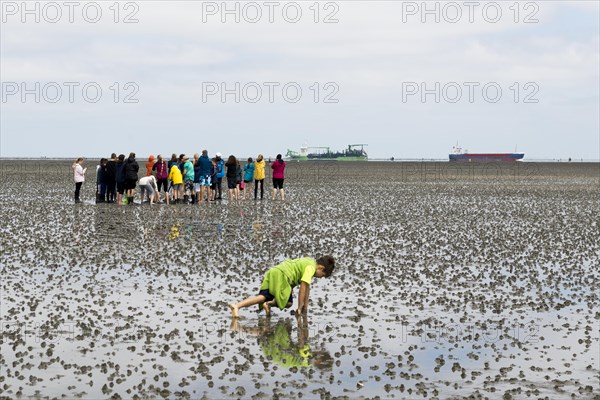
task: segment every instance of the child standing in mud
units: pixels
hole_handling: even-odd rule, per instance
[[[180,194],[183,184],[183,176],[179,168],[178,164],[175,163],[171,166],[168,178],[171,184],[173,199],[174,204],[179,202]]]
[[[75,193],[74,195],[75,199],[75,203],[81,203],[80,197],[80,193],[81,187],[85,179],[85,175],[87,168],[83,168],[83,159],[84,158],[80,157],[73,163],[72,168],[74,171]]]
[[[296,286],[300,285],[298,300],[298,305],[297,314],[306,314],[308,309],[308,305],[310,286],[313,277],[321,278],[331,276],[335,266],[335,261],[332,256],[328,255],[315,260],[309,257],[286,260],[266,272],[259,292],[256,296],[251,296],[236,304],[233,303],[229,304],[233,318],[239,318],[239,309],[257,304],[259,305],[259,310],[264,309],[267,316],[270,316],[270,307],[277,305],[281,310],[292,307],[293,302],[292,289]]]

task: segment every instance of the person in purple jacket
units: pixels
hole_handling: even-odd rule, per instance
[[[271,166],[273,170],[272,178],[273,180],[273,197],[272,195],[273,200],[277,200],[276,199],[278,191],[282,202],[284,199],[284,192],[283,188],[284,180],[284,172],[286,164],[283,160],[281,154],[278,154],[275,161]]]

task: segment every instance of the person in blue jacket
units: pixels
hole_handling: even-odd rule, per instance
[[[254,180],[254,163],[251,157],[247,159],[247,164],[244,165],[244,200],[246,197],[246,195],[251,196],[252,192],[252,184]]]
[[[193,162],[194,177],[193,181],[194,187],[192,198],[192,204],[196,203],[200,203],[200,195],[199,197],[201,185],[200,181],[201,175],[200,176],[201,170],[201,165],[199,159],[199,154],[195,152]]]
[[[217,163],[217,176],[216,174],[217,180],[216,189],[217,191],[215,199],[217,200],[221,200],[222,198],[222,180],[225,175],[226,171],[225,170],[225,163],[223,159],[221,157],[221,153],[217,151],[216,155]]]
[[[211,197],[211,171],[212,163],[208,155],[208,150],[203,150],[201,155],[199,159],[200,171],[199,169],[200,179],[200,186],[199,202],[204,200],[204,194],[205,190],[207,191],[206,200],[208,202]]]

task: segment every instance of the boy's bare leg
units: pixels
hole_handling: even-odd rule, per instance
[[[237,318],[233,318],[231,323],[230,328],[231,330],[236,332],[239,331],[240,328],[239,323]]]
[[[284,189],[282,189],[284,188],[280,189],[280,195],[281,201],[284,201],[285,198],[284,193]]]
[[[263,310],[264,310],[267,317],[269,317],[271,314],[271,307],[275,306],[277,301],[273,300],[272,301],[266,302],[263,303]]]
[[[231,303],[229,306],[231,310],[233,319],[239,317],[239,309],[251,306],[260,303],[264,303],[266,300],[265,296],[261,295],[257,295],[255,296],[251,296],[240,302],[236,304]]]
[[[238,306],[233,304],[234,303],[230,303],[229,306],[232,314],[232,318],[239,318],[239,310]]]

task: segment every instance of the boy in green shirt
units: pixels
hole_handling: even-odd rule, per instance
[[[229,304],[233,318],[238,318],[239,309],[257,304],[266,312],[268,317],[270,314],[270,307],[276,305],[282,310],[291,307],[293,299],[292,292],[293,287],[300,285],[297,314],[307,314],[310,284],[313,277],[321,278],[330,276],[335,268],[335,261],[333,257],[329,255],[315,260],[309,257],[286,260],[266,272],[258,295],[252,296],[236,304],[233,303]]]

